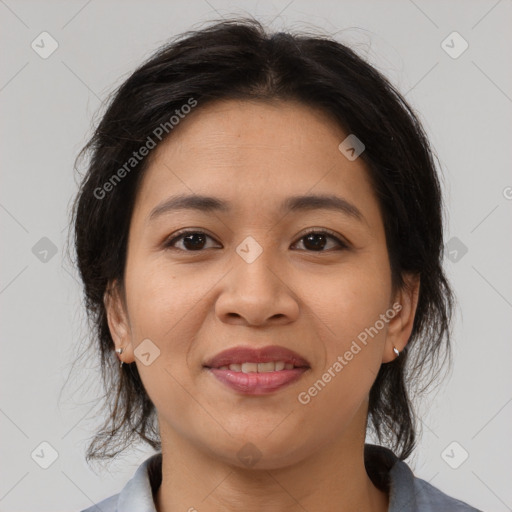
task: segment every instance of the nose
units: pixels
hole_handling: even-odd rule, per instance
[[[263,326],[268,324],[277,325],[284,325],[296,320],[299,313],[299,303],[289,281],[287,283],[287,274],[275,261],[271,261],[264,252],[254,261],[248,263],[241,258],[234,263],[234,268],[227,275],[223,281],[224,287],[217,300],[215,307],[217,316],[222,322],[240,325]]]

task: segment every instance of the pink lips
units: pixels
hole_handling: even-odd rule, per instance
[[[220,381],[234,390],[244,394],[262,395],[275,391],[298,380],[310,367],[308,362],[296,353],[283,347],[275,346],[270,346],[259,349],[247,347],[237,347],[223,351],[206,362],[204,366]],[[294,368],[259,373],[255,372],[245,373],[233,370],[220,368],[233,364],[278,362],[293,364]]]

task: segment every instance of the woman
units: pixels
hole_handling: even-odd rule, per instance
[[[94,323],[111,415],[88,449],[87,459],[114,457],[136,439],[145,441],[158,452],[146,460],[120,493],[96,505],[103,511],[329,510],[344,511],[469,511],[477,509],[447,496],[413,474],[404,461],[417,442],[410,392],[423,374],[435,379],[448,351],[452,293],[441,266],[443,241],[441,192],[429,144],[416,116],[387,80],[344,45],[326,38],[280,33],[269,36],[257,21],[230,20],[187,34],[161,49],[118,89],[87,148],[92,157],[74,206],[76,260],[84,283],[89,314]],[[367,430],[388,447],[365,444]]]

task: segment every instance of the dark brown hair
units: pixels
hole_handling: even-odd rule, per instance
[[[366,145],[361,157],[366,164],[382,211],[394,286],[404,286],[403,273],[411,272],[421,277],[418,305],[411,338],[399,358],[382,366],[370,391],[368,425],[382,442],[389,445],[403,460],[414,450],[416,427],[410,392],[421,390],[436,380],[443,363],[449,355],[450,324],[453,296],[442,268],[443,236],[441,191],[431,148],[417,117],[404,99],[382,74],[346,46],[327,37],[279,32],[270,34],[256,20],[244,18],[218,22],[203,29],[186,33],[162,47],[124,82],[114,94],[91,139],[82,152],[91,157],[73,207],[74,242],[78,267],[83,284],[88,317],[93,327],[92,348],[99,355],[109,416],[88,447],[87,460],[113,458],[136,440],[142,440],[156,449],[161,449],[155,409],[144,388],[135,364],[124,365],[120,371],[109,329],[103,299],[109,283],[118,282],[122,290],[129,227],[138,186],[148,163],[147,157],[100,198],[98,192],[145,142],[158,126],[169,122],[170,117],[192,98],[201,106],[219,99],[295,100],[327,113],[348,133],[354,134]]]

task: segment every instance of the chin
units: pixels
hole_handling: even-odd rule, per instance
[[[284,431],[279,436],[274,431],[270,436],[257,431],[252,432],[246,432],[242,435],[224,436],[224,441],[212,447],[211,443],[213,436],[209,438],[210,445],[205,446],[213,457],[225,463],[238,468],[252,470],[270,470],[288,467],[301,461],[309,451],[304,444],[304,439],[299,435],[300,429],[295,427],[294,432]]]

